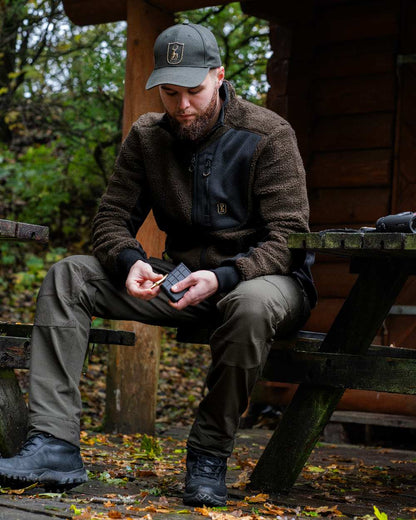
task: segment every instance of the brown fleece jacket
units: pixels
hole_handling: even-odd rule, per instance
[[[291,254],[287,246],[288,233],[308,231],[309,209],[305,181],[305,173],[293,130],[287,122],[275,113],[238,98],[230,84],[226,81],[221,93],[225,101],[219,121],[207,137],[196,143],[179,142],[171,132],[164,114],[150,113],[141,116],[133,125],[123,144],[107,189],[103,197],[93,224],[93,239],[94,253],[111,275],[118,277],[122,268],[120,258],[130,256],[130,265],[146,255],[135,237],[138,229],[151,208],[159,227],[167,233],[166,252],[176,265],[182,260],[191,270],[212,269],[218,273],[227,265],[238,271],[239,279],[246,280],[266,274],[289,274],[293,268]],[[207,163],[210,169],[208,174],[202,173]],[[208,175],[210,184],[202,184]]]

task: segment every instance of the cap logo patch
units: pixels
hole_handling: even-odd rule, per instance
[[[177,42],[173,42],[168,44],[167,55],[167,62],[171,65],[175,65],[180,64],[183,58],[184,44],[182,43]]]

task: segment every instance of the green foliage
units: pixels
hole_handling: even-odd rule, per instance
[[[34,317],[34,309],[37,293],[49,267],[67,255],[67,249],[59,247],[37,250],[32,243],[30,248],[27,244],[18,244],[3,242],[0,246],[1,261],[0,278],[0,291],[2,296],[0,308],[1,315],[3,320],[32,322]]]
[[[33,316],[34,301],[39,285],[51,262],[50,256],[57,258],[64,254],[90,252],[91,223],[99,200],[108,181],[121,140],[121,127],[123,104],[126,51],[126,23],[118,23],[81,27],[75,26],[66,18],[61,0],[0,0],[0,217],[50,226],[49,258],[46,250],[35,249],[31,257],[27,249],[7,244],[1,246],[0,287],[5,295],[1,303],[11,314],[9,319],[16,319],[18,314],[27,319]],[[227,78],[233,82],[239,94],[257,103],[264,103],[267,86],[265,71],[267,57],[270,52],[267,23],[243,14],[239,2],[228,5],[178,13],[178,22],[186,19],[210,27],[218,39]]]
[[[88,250],[91,223],[98,201],[107,183],[121,138],[121,118],[124,92],[125,38],[125,24],[112,24],[82,28],[72,25],[63,13],[61,2],[57,0],[24,2],[20,1],[2,3],[0,9],[8,22],[0,25],[0,125],[0,217],[50,225],[52,241],[57,239],[63,244],[76,243],[79,250]]]
[[[225,5],[182,12],[178,14],[178,23],[187,20],[193,23],[201,23],[212,30],[217,39],[226,73],[226,78],[232,81],[237,91],[242,97],[258,104],[265,104],[265,95],[268,89],[266,73],[267,61],[271,54],[269,39],[269,27],[266,21],[244,14],[238,2]]]
[[[378,520],[388,520],[388,517],[386,513],[380,512],[378,508],[375,506],[373,506],[375,515]]]
[[[162,449],[157,438],[144,434],[141,440],[140,451],[145,454],[148,458],[153,459],[159,457],[162,453]]]

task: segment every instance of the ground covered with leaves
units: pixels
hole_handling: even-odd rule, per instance
[[[272,496],[250,489],[250,474],[271,434],[270,430],[259,428],[239,431],[236,447],[228,466],[227,480],[229,499],[226,508],[190,508],[183,505],[181,498],[184,486],[186,439],[199,400],[204,390],[204,379],[209,361],[209,349],[203,345],[184,345],[175,342],[172,331],[165,330],[162,345],[157,415],[157,436],[108,434],[102,432],[105,409],[105,373],[107,350],[98,346],[93,352],[81,383],[84,407],[81,442],[82,454],[89,473],[89,482],[66,493],[46,493],[38,488],[15,491],[0,488],[0,519],[19,518],[5,514],[16,509],[25,513],[21,518],[41,520],[49,515],[61,518],[98,519],[195,520],[206,517],[212,520],[293,520],[311,518],[342,518],[360,520],[416,520],[416,452],[381,448],[328,444],[321,444],[317,446],[294,487],[288,495]]]
[[[408,520],[416,518],[416,456],[414,452],[326,444],[317,446],[293,489],[288,495],[271,496],[249,488],[249,475],[271,433],[264,430],[243,430],[239,433],[234,453],[228,464],[227,483],[229,491],[229,499],[225,508],[196,508],[184,506],[181,499],[184,483],[187,428],[175,428],[161,436],[153,437],[145,435],[109,435],[87,431],[82,431],[81,442],[82,453],[89,475],[89,482],[64,493],[47,492],[36,486],[22,490],[0,489],[0,518],[5,520],[18,518],[43,520],[51,517],[90,520],[124,519],[167,520],[199,520],[206,517],[212,520],[302,520],[311,518],[324,519],[342,518],[360,520]]]

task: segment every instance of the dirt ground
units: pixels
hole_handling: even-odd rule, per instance
[[[82,432],[82,451],[90,481],[64,493],[46,491],[39,487],[23,490],[0,489],[0,520],[42,520],[52,518],[101,519],[115,518],[128,519],[144,518],[148,520],[195,520],[204,516],[217,520],[249,520],[327,518],[340,518],[369,520],[376,518],[383,520],[416,519],[416,451],[346,445],[318,444],[297,482],[288,495],[269,496],[247,488],[249,474],[272,432],[260,429],[240,430],[233,456],[230,460],[227,478],[229,501],[225,509],[192,508],[183,505],[181,495],[183,490],[186,429],[169,430],[157,438],[140,435],[107,435]]]

